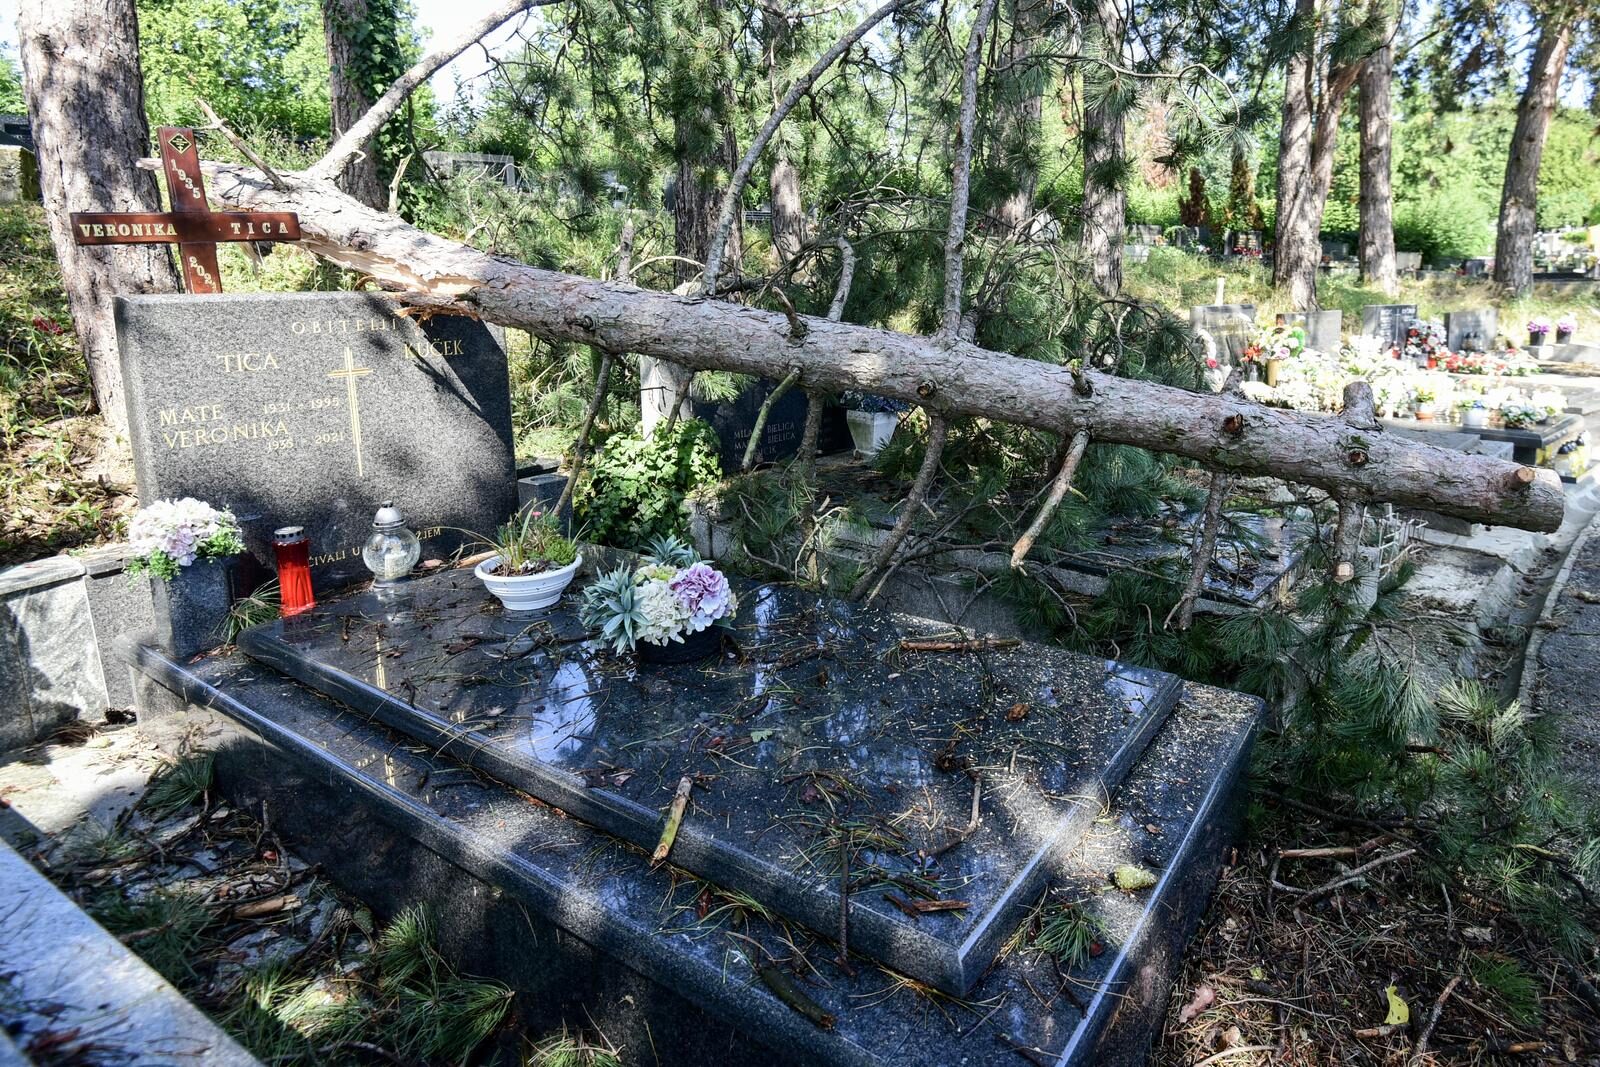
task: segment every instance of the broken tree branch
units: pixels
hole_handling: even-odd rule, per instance
[[[1163,628],[1170,626],[1175,614],[1179,631],[1186,631],[1192,624],[1194,608],[1203,590],[1205,577],[1213,557],[1220,529],[1222,506],[1232,485],[1232,479],[1224,473],[1214,473],[1203,512],[1199,534],[1193,544],[1193,556],[1190,572],[1179,600],[1164,620]]]
[[[362,117],[337,138],[327,153],[306,172],[307,178],[335,180],[350,162],[363,152],[362,147],[403,104],[410,94],[441,68],[510,18],[532,7],[553,3],[557,0],[507,0],[445,45],[427,54],[396,80]]]
[[[759,447],[760,439],[774,405],[800,380],[802,369],[796,366],[773,390],[766,398],[760,408],[751,430],[750,437],[743,455],[740,469],[742,473],[748,473],[753,466]]]
[[[553,511],[558,522],[562,510],[572,498],[586,453],[589,437],[599,412],[602,408],[607,394],[614,358],[612,352],[604,351],[597,371],[595,388],[574,443],[571,467],[567,481]]]
[[[652,865],[657,865],[666,861],[674,844],[687,808],[694,780],[691,775],[681,777],[670,805],[666,822],[657,845],[652,854],[651,861]]]
[[[1135,445],[1238,475],[1267,475],[1364,502],[1384,500],[1477,521],[1545,531],[1558,528],[1566,498],[1555,471],[1460,453],[1376,431],[1358,434],[1338,417],[1271,408],[1223,395],[1198,393],[1140,380],[1082,372],[1094,386],[1087,397],[1075,390],[1070,369],[952,342],[812,318],[804,341],[793,344],[785,316],[750,307],[611,284],[518,264],[420,230],[397,218],[368,208],[326,182],[308,182],[303,175],[283,174],[289,190],[277,190],[259,170],[236,164],[203,163],[212,198],[231,207],[299,212],[303,248],[404,291],[407,303],[461,310],[548,340],[591,344],[616,352],[634,352],[696,368],[777,377],[800,365],[809,390],[860,390],[916,403],[935,396],[945,417],[976,416],[1057,432],[1086,430],[1097,442]]]
[[[757,161],[781,123],[827,69],[885,17],[905,4],[909,0],[889,0],[833,44],[804,75],[795,81],[764,123],[737,166],[724,195],[703,278],[703,293],[715,293],[727,241],[741,204],[742,195]]]
[[[942,414],[931,414],[929,439],[920,469],[904,501],[895,525],[876,551],[871,561],[849,593],[850,600],[863,600],[879,574],[887,569],[900,545],[910,531],[938,472],[948,428],[946,420]]]
[[[1049,493],[1029,527],[1015,543],[1010,562],[1012,568],[1020,568],[1035,542],[1045,529],[1070,488],[1076,470],[1089,443],[1088,432],[1080,431],[1072,435],[1069,446],[1051,486]]]

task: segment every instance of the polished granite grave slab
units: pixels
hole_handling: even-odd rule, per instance
[[[1181,684],[1174,676],[1031,645],[975,652],[906,651],[901,640],[952,635],[949,626],[885,613],[778,585],[744,587],[737,626],[719,656],[699,665],[645,666],[591,642],[574,616],[575,592],[544,617],[510,618],[467,570],[415,578],[392,594],[369,588],[246,632],[238,645],[252,657],[456,759],[648,851],[659,840],[666,808],[684,776],[694,778],[692,802],[670,860],[819,931],[835,931],[847,895],[852,946],[915,978],[951,993],[964,993],[994,958],[1011,923],[1039,891],[1048,861],[1076,843],[1173,707]]]
[[[238,656],[219,656],[182,666],[151,649],[140,649],[136,673],[142,728],[216,753],[217,785],[233,803],[270,813],[274,830],[382,917],[419,902],[429,906],[442,949],[466,972],[504,980],[516,990],[515,1015],[535,1034],[569,1024],[598,1030],[624,1049],[624,1061],[673,1065],[805,1064],[809,1067],[1008,1067],[1019,1062],[1074,1067],[1141,1063],[1164,1015],[1177,965],[1217,879],[1241,814],[1243,776],[1259,700],[1189,683],[1172,715],[1083,840],[1053,867],[1035,903],[1071,909],[1090,924],[1103,951],[1061,962],[1028,946],[1032,908],[1007,930],[1008,948],[965,998],[941,995],[857,954],[849,971],[834,963],[835,946],[672,866],[652,867],[644,854],[365,718]],[[1111,888],[1108,873],[1124,863],[1140,864],[1158,877],[1150,889],[1127,894]],[[827,1018],[812,1019],[774,993],[785,981]]]

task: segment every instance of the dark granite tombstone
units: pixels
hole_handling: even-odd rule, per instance
[[[585,641],[570,597],[537,621],[507,618],[471,572],[456,570],[413,579],[397,593],[368,589],[243,633],[238,646],[250,656],[384,724],[647,851],[661,838],[661,814],[686,776],[695,781],[694,807],[671,848],[672,863],[818,930],[835,929],[841,907],[839,849],[851,834],[850,945],[900,972],[960,996],[989,968],[1023,911],[1037,900],[1052,859],[1075,846],[1169,713],[1182,685],[1171,675],[1034,645],[989,650],[981,657],[907,648],[906,639],[948,637],[950,627],[825,598],[782,585],[744,586],[730,653],[702,665],[644,665]],[[962,906],[917,917],[915,906],[888,898],[906,892],[960,899]],[[975,730],[974,719],[998,710],[1005,729]],[[970,823],[975,795],[985,815]]]
[[[459,316],[435,316],[424,324],[395,315],[395,302],[372,292],[319,294],[120,297],[116,303],[116,322],[127,396],[135,464],[141,500],[191,496],[235,510],[252,554],[270,567],[272,530],[283,525],[302,525],[310,536],[314,578],[320,589],[368,577],[359,554],[378,505],[393,498],[432,554],[452,552],[465,538],[462,529],[486,532],[511,515],[516,505],[506,356],[494,334],[480,322]]]
[[[1469,311],[1447,312],[1444,317],[1447,347],[1457,351],[1488,351],[1493,345],[1497,330],[1497,312],[1492,307]]]
[[[1333,240],[1322,240],[1321,245],[1322,254],[1332,260],[1344,260],[1350,257],[1350,247],[1349,242]]]
[[[1197,331],[1204,330],[1216,341],[1218,359],[1226,363],[1235,364],[1239,362],[1241,354],[1255,328],[1255,306],[1249,304],[1207,305],[1191,307],[1191,326]]]
[[[1283,320],[1290,325],[1302,325],[1306,331],[1306,343],[1311,349],[1328,354],[1337,354],[1342,344],[1342,310],[1332,309],[1305,313],[1293,312],[1283,314]]]
[[[730,401],[717,403],[693,401],[693,416],[709,423],[717,433],[721,448],[721,460],[724,472],[738,472],[761,406],[776,385],[762,378]],[[800,444],[808,403],[805,393],[796,386],[783,395],[774,406],[764,427],[756,457],[757,462],[771,462],[794,455]],[[830,404],[825,410],[819,438],[819,451],[825,454],[841,451],[852,446],[843,410]]]
[[[1362,336],[1377,338],[1385,345],[1399,346],[1404,344],[1407,330],[1411,322],[1419,317],[1418,305],[1406,304],[1375,304],[1362,306]]]

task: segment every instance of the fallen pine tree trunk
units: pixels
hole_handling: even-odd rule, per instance
[[[1555,472],[1432,446],[1350,424],[1335,416],[1273,409],[1238,398],[1086,372],[1080,377],[1061,367],[952,342],[808,317],[795,317],[698,297],[679,296],[529,267],[414,228],[397,217],[365,207],[323,180],[229,164],[204,163],[211,196],[235,208],[298,211],[305,248],[343,267],[363,272],[419,305],[464,312],[550,340],[586,343],[612,353],[633,352],[699,369],[729,371],[782,380],[798,367],[805,390],[860,390],[916,403],[946,417],[975,416],[1066,434],[1087,432],[1094,442],[1127,444],[1184,457],[1210,469],[1243,475],[1263,475],[1321,488],[1338,499],[1357,502],[1385,501],[1476,521],[1547,531],[1560,526],[1565,494]]]

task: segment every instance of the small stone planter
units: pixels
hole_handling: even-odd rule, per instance
[[[851,410],[846,413],[847,422],[857,453],[866,458],[874,458],[891,440],[899,423],[899,414],[891,412],[870,412]]]
[[[568,566],[532,574],[512,576],[497,576],[493,572],[500,562],[498,555],[489,558],[478,565],[474,573],[491,593],[497,597],[507,612],[524,612],[542,610],[557,603],[583,563],[581,553]]]
[[[152,588],[157,640],[163,650],[177,660],[186,660],[201,652],[217,647],[225,640],[227,619],[234,600],[236,558],[230,557],[222,560],[197,560],[188,567],[180,567],[176,576],[169,581],[152,576],[149,580]]]

